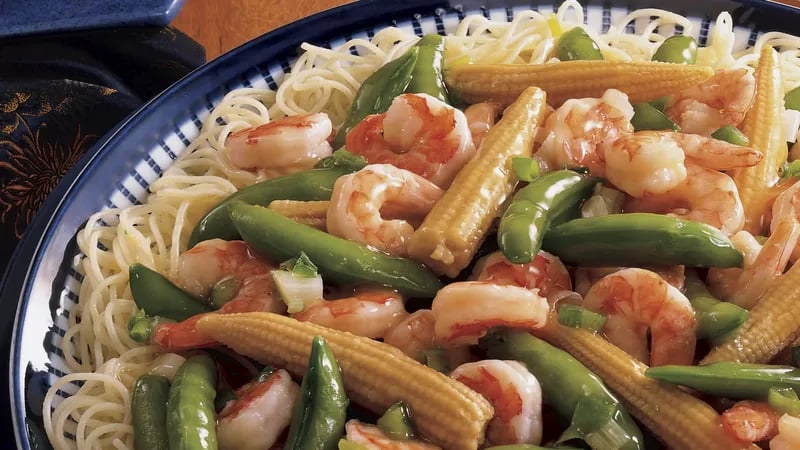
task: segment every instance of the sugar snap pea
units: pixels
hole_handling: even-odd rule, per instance
[[[213,450],[217,448],[216,425],[214,403],[216,393],[217,371],[216,366],[212,358],[203,352],[189,357],[179,368],[169,392],[167,407],[167,425],[170,450]]]
[[[736,145],[743,146],[749,145],[749,138],[732,125],[725,125],[712,133],[710,137]]]
[[[169,450],[167,427],[166,421],[167,413],[167,401],[169,390],[169,382],[167,378],[161,375],[145,374],[138,378],[134,385],[131,400],[131,413],[134,436],[134,449],[139,450]]]
[[[727,361],[698,366],[668,365],[650,368],[644,373],[648,377],[688,387],[715,396],[736,399],[766,400],[771,387],[784,387],[793,389],[796,393],[800,393],[800,369],[790,366],[740,363]]]
[[[547,230],[541,248],[556,255],[566,264],[580,264],[586,266],[638,266],[683,265],[693,267],[742,267],[743,255],[720,230],[703,223],[685,220],[665,215],[646,213],[625,213],[576,219]]]
[[[597,44],[586,32],[582,27],[575,27],[560,36],[556,46],[556,54],[559,60],[563,61],[582,60],[603,60],[604,58]]]
[[[444,81],[443,72],[444,56],[443,58],[444,42],[442,36],[435,34],[425,34],[418,43],[419,52],[417,61],[414,67],[410,83],[405,92],[416,93],[422,93],[430,95],[446,103],[450,103],[448,91]]]
[[[635,131],[650,130],[670,130],[680,132],[680,127],[662,112],[650,103],[639,103],[633,106],[634,116],[630,119]]]
[[[695,64],[697,56],[697,51],[698,47],[697,42],[692,36],[674,35],[664,40],[652,57],[652,61],[657,61],[682,64]]]
[[[392,256],[371,250],[366,246],[356,242],[343,239],[295,222],[270,209],[234,201],[230,207],[232,221],[244,240],[260,253],[273,260],[280,261],[292,258],[303,252],[315,263],[324,279],[339,283],[379,283],[395,289],[406,295],[413,297],[432,298],[441,287],[441,281],[423,265],[409,259]]]
[[[694,271],[687,271],[685,279],[685,295],[696,311],[698,320],[696,332],[698,338],[711,340],[715,344],[725,341],[733,333],[747,320],[748,311],[732,303],[724,302],[716,298],[710,293]]]
[[[794,88],[787,93],[784,98],[785,108],[787,109],[796,110],[800,111],[800,86]]]
[[[212,311],[211,306],[185,292],[161,274],[139,263],[129,265],[129,273],[130,285],[134,301],[139,308],[145,310],[149,316],[158,316],[173,320],[180,321],[197,314]]]
[[[416,435],[415,428],[411,416],[410,410],[407,404],[402,401],[398,401],[389,407],[383,415],[377,420],[376,425],[388,436],[396,440],[406,440],[413,439]]]

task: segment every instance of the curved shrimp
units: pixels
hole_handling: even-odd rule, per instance
[[[779,414],[772,409],[766,402],[748,401],[739,401],[732,407],[723,412],[721,416],[723,428],[741,442],[750,443],[771,439],[778,434]]]
[[[641,212],[664,213],[688,220],[700,221],[715,227],[729,235],[737,232],[743,228],[745,221],[744,210],[739,196],[738,189],[731,177],[719,171],[704,168],[691,164],[686,165],[687,175],[686,179],[676,187],[660,194],[647,195],[640,198],[628,197],[625,202],[624,209],[629,212]]]
[[[609,89],[599,98],[572,99],[567,101],[550,115],[546,120],[541,135],[541,145],[535,155],[542,163],[544,170],[551,171],[566,167],[585,166],[596,176],[604,176],[605,168],[600,144],[612,141],[625,134],[634,132],[630,121],[633,116],[633,109],[626,94],[614,89]]]
[[[656,366],[667,364],[692,364],[696,342],[695,329],[696,319],[694,310],[686,297],[678,290],[666,282],[657,274],[648,270],[636,268],[627,268],[606,276],[592,286],[586,294],[583,304],[587,309],[608,315],[604,331],[609,341],[638,359]],[[649,328],[651,336],[651,352],[647,347],[647,332]]]
[[[800,448],[800,418],[792,416],[788,414],[783,414],[778,421],[778,434],[769,443],[770,450],[792,450]]]
[[[725,170],[754,166],[763,158],[762,154],[756,149],[734,145],[723,141],[699,135],[658,131],[642,131],[621,136],[612,142],[603,145],[606,178],[618,188],[633,197],[640,197],[665,193],[677,187],[687,179],[687,162],[708,169]]]
[[[346,434],[345,439],[358,445],[365,450],[441,450],[441,448],[433,444],[415,439],[405,440],[401,441],[392,439],[384,433],[376,426],[363,423],[355,419],[348,421],[345,425]]]
[[[177,283],[190,293],[199,297],[207,297],[215,284],[233,278],[237,280],[239,286],[235,296],[218,310],[208,314],[262,311],[281,313],[285,312],[285,304],[273,295],[273,285],[270,273],[275,267],[254,253],[244,241],[224,241],[220,239],[212,239],[200,243],[180,256],[177,279]],[[168,350],[182,350],[207,347],[215,345],[215,341],[201,334],[196,328],[196,324],[205,314],[199,314],[178,323],[161,323],[154,330],[152,340]]]
[[[479,102],[471,105],[464,110],[464,114],[467,120],[473,142],[476,148],[479,148],[482,141],[488,131],[496,122],[502,111],[502,104],[495,102]]]
[[[271,448],[291,422],[292,410],[288,405],[294,405],[300,396],[300,389],[286,370],[280,369],[267,376],[259,375],[256,379],[236,390],[236,400],[228,403],[219,414],[217,432],[218,443],[221,450],[259,450]]]
[[[729,70],[718,70],[715,75],[699,85],[688,88],[674,96],[670,104],[664,112],[687,133],[708,135],[725,125],[737,125],[741,123],[754,101],[756,86],[754,77],[748,69],[733,69]]]
[[[487,427],[486,438],[489,445],[517,444],[537,444],[541,442],[543,429],[542,416],[542,392],[540,384],[534,375],[530,373],[524,365],[516,361],[484,360],[465,364],[456,368],[449,376],[463,383],[486,398],[494,406],[495,414]]]
[[[762,247],[750,233],[742,231],[735,234],[730,241],[744,254],[744,267],[723,269],[719,268],[709,268],[706,280],[709,289],[714,295],[748,309],[754,306],[767,289],[772,281],[783,273],[800,238],[800,222],[793,220],[781,220]]]
[[[334,235],[366,244],[396,256],[407,256],[408,241],[415,230],[411,222],[421,223],[434,204],[443,195],[443,190],[424,178],[406,170],[400,169],[388,164],[372,164],[355,173],[340,177],[335,183],[326,218],[327,231]],[[383,218],[382,213],[389,217],[394,219]]]
[[[229,135],[225,145],[225,153],[232,166],[241,169],[250,170],[259,169],[284,174],[312,168],[319,160],[332,154],[332,148],[328,141],[332,131],[332,124],[326,113],[316,113],[288,117],[262,125],[238,131]]]
[[[434,329],[435,319],[432,310],[428,309],[420,309],[409,315],[398,322],[383,335],[383,342],[399,349],[405,354],[415,359],[420,360],[420,356],[423,351],[436,347]]]
[[[584,297],[592,285],[601,279],[606,276],[624,269],[626,267],[576,267],[574,270],[575,290],[580,296]],[[668,266],[642,267],[658,274],[661,278],[672,286],[681,291],[683,290],[685,281],[685,267],[680,265]]]
[[[402,297],[394,291],[386,289],[359,292],[350,297],[333,300],[320,300],[306,307],[303,311],[293,314],[292,317],[300,321],[309,322],[337,330],[349,332],[356,335],[373,338],[380,338],[401,319],[407,316]]]
[[[439,290],[433,301],[431,308],[435,319],[435,333],[437,342],[445,348],[476,344],[479,338],[486,334],[491,327],[504,326],[533,330],[544,326],[549,312],[549,306],[546,299],[538,295],[536,290],[530,290],[515,286],[500,286],[490,282],[468,281],[452,283]]]
[[[568,271],[559,258],[543,250],[529,263],[523,264],[510,263],[500,250],[482,258],[476,263],[471,279],[489,282],[504,286],[517,286],[529,289],[538,289],[538,294],[546,298],[552,305],[557,300],[564,297],[564,293],[572,293],[572,282]]]
[[[771,210],[770,233],[774,234],[779,225],[782,220],[791,220],[800,222],[800,181],[796,181],[778,195],[773,203]],[[790,261],[794,262],[800,259],[800,242],[793,249]],[[780,189],[785,189],[781,185]]]
[[[475,148],[464,113],[431,96],[424,94],[402,94],[394,99],[386,113],[368,116],[348,133],[346,139],[346,148],[350,151],[364,156],[370,164],[387,163],[412,172],[423,177],[444,188],[448,187],[458,172],[475,154]]]

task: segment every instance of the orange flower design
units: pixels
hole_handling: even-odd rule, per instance
[[[38,209],[52,190],[70,168],[75,165],[96,136],[92,135],[82,135],[79,124],[75,136],[69,148],[62,148],[60,143],[43,143],[40,139],[40,132],[45,123],[33,134],[23,117],[18,115],[18,121],[28,130],[19,144],[8,139],[0,140],[0,148],[7,147],[7,156],[5,161],[0,161],[0,179],[5,179],[5,184],[0,192],[0,223],[12,224],[16,238],[20,237]]]

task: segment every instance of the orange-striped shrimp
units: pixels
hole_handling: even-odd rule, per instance
[[[748,401],[739,401],[732,407],[722,413],[722,421],[724,429],[739,440],[745,443],[751,443],[771,439],[778,434],[779,414],[772,409],[766,402]]]
[[[368,116],[348,133],[346,139],[346,148],[350,151],[364,156],[370,164],[391,164],[399,168],[406,169],[431,181],[442,188],[448,187],[459,171],[475,154],[475,148],[464,113],[431,96],[424,94],[403,94],[395,98],[386,113]]]
[[[517,286],[529,289],[538,289],[538,294],[545,297],[552,304],[572,292],[572,282],[568,271],[559,258],[543,250],[529,263],[521,264],[513,264],[499,251],[489,254],[477,262],[473,271],[471,279],[489,282],[499,285],[508,286]]]
[[[307,306],[303,311],[292,315],[296,320],[308,322],[361,336],[373,338],[382,338],[389,329],[408,315],[405,309],[402,296],[394,291],[385,289],[359,291],[350,297],[332,300],[320,300]]]
[[[464,112],[475,147],[479,149],[481,143],[491,127],[495,124],[502,110],[502,104],[495,102],[479,102],[471,105],[464,110]]]
[[[345,439],[358,445],[365,450],[441,450],[441,448],[433,444],[423,441],[415,439],[403,440],[393,440],[376,426],[363,423],[355,419],[348,421],[345,425],[346,434]]]

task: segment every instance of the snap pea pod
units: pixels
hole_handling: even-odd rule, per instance
[[[313,338],[308,368],[303,378],[300,397],[294,409],[288,437],[283,450],[335,450],[344,430],[347,408],[349,401],[345,392],[340,368],[331,350],[323,338],[318,335]]]
[[[159,273],[150,269],[142,264],[136,263],[129,266],[129,279],[134,301],[139,308],[145,310],[149,316],[158,316],[173,320],[180,321],[197,314],[213,311],[211,306],[192,296],[174,284],[168,279]]]
[[[631,122],[635,131],[652,130],[670,130],[680,132],[680,127],[662,112],[650,103],[639,103],[633,106],[634,112]]]
[[[356,94],[347,117],[337,133],[332,145],[336,150],[344,145],[347,133],[368,115],[382,113],[386,111],[395,97],[403,93],[409,86],[420,51],[419,47],[415,46],[403,55],[396,59],[387,63],[377,70],[364,81]]]
[[[638,266],[683,265],[691,267],[742,267],[743,255],[720,230],[703,223],[679,219],[671,216],[647,213],[626,213],[575,219],[548,230],[544,237],[542,248],[558,257],[566,264],[579,264],[585,266]]]
[[[409,259],[397,257],[370,250],[367,246],[331,235],[306,225],[297,223],[268,208],[250,205],[240,202],[234,202],[230,207],[232,221],[244,240],[260,253],[273,260],[286,260],[305,252],[310,260],[314,262],[325,280],[346,284],[379,283],[395,289],[406,295],[413,297],[432,298],[441,287],[441,281],[423,265]]]
[[[497,234],[498,244],[506,257],[513,263],[526,263],[532,261],[540,249],[543,236],[554,218],[574,207],[590,195],[596,182],[595,178],[569,170],[559,170],[539,177],[517,192],[501,218]]]
[[[743,146],[749,145],[749,139],[733,125],[725,125],[712,133],[710,137],[736,145]]]
[[[698,277],[694,271],[687,271],[685,279],[685,295],[696,311],[698,320],[696,332],[698,338],[711,340],[715,344],[725,341],[733,333],[747,320],[748,311],[734,304],[722,301],[713,296],[706,288],[704,284]]]
[[[444,43],[442,36],[435,34],[425,34],[418,43],[419,52],[417,61],[414,67],[410,83],[405,92],[428,94],[446,103],[450,103],[448,91],[444,82],[443,71],[444,57],[443,59]]]
[[[376,424],[382,432],[391,438],[397,440],[407,440],[415,438],[416,434],[415,428],[413,423],[408,405],[402,401],[398,401],[389,407],[383,415],[377,420]]]
[[[133,387],[131,403],[131,412],[134,440],[134,449],[139,450],[169,450],[167,427],[166,421],[167,413],[167,400],[169,392],[169,382],[167,378],[161,375],[145,374],[138,378]]]
[[[800,86],[794,88],[787,93],[784,98],[785,106],[786,109],[796,110],[800,111]]]
[[[562,61],[583,60],[603,60],[604,58],[596,42],[591,39],[583,28],[579,27],[575,27],[560,36],[556,48],[556,52],[558,59]]]
[[[610,448],[600,443],[609,439],[616,444],[615,449],[638,450],[645,448],[641,431],[613,393],[605,386],[601,379],[569,354],[526,332],[518,330],[505,329],[493,331],[480,340],[480,344],[490,358],[517,360],[524,364],[536,377],[541,384],[544,402],[552,408],[563,420],[572,424],[558,442],[576,438],[583,440],[597,450],[604,450]]]
[[[202,353],[189,357],[179,368],[169,392],[167,407],[167,425],[170,450],[215,450],[217,446],[216,425],[214,403],[216,393],[217,371],[215,363],[209,355]]]
[[[696,64],[698,46],[696,41],[692,36],[674,35],[664,40],[652,57],[652,61],[657,61],[682,64]]]
[[[800,369],[790,366],[785,366],[731,362],[727,361],[698,366],[666,365],[647,369],[644,375],[655,379],[688,387],[715,396],[736,399],[766,400],[771,387],[784,387],[793,389],[796,393],[800,393]]]
[[[302,201],[329,200],[331,195],[334,183],[339,177],[353,171],[342,167],[334,167],[308,170],[261,182],[242,189],[226,198],[209,211],[194,228],[190,236],[188,246],[190,248],[202,241],[214,238],[233,240],[239,238],[238,233],[231,222],[228,207],[233,201],[239,201],[251,204],[267,205],[274,200],[295,200]]]

